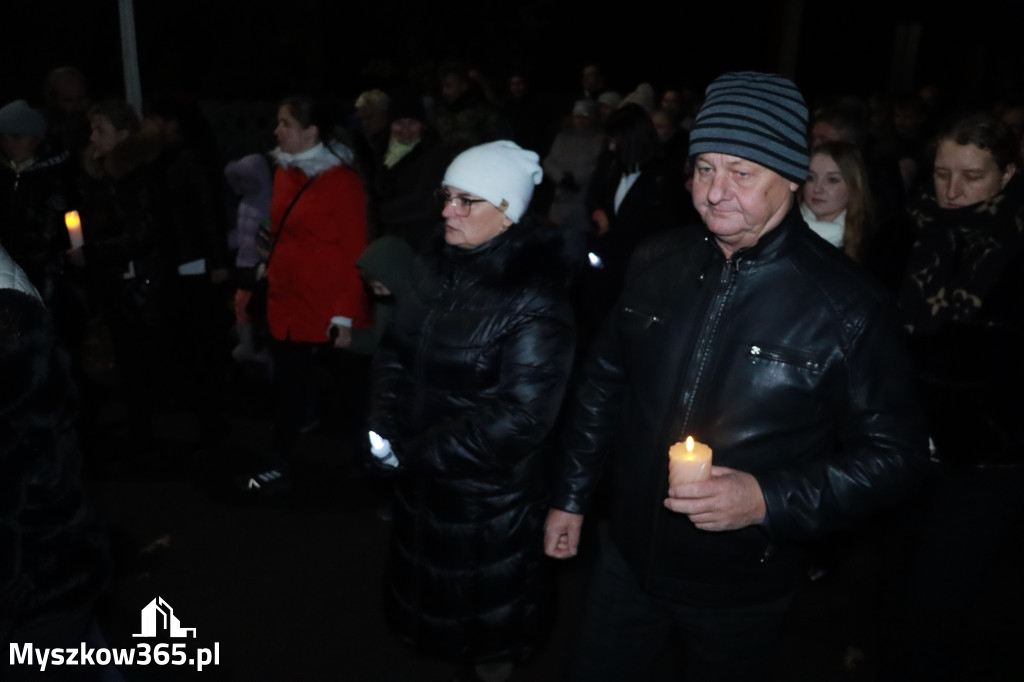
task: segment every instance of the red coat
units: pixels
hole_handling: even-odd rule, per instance
[[[283,231],[279,234],[281,219],[292,200],[309,178],[298,168],[278,168],[275,173],[271,214],[271,222],[276,241],[268,269],[269,279],[267,313],[271,333],[275,339],[308,342],[326,342],[329,322],[335,315],[351,318],[355,328],[368,326],[369,310],[363,285],[355,262],[367,245],[366,198],[362,184],[355,172],[345,166],[335,166],[320,174],[299,198],[287,216]]]

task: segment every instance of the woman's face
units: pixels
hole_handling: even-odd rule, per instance
[[[834,220],[846,209],[849,198],[849,187],[841,172],[837,163],[827,154],[815,154],[811,160],[807,180],[803,188],[803,200],[817,219],[826,222]]]
[[[304,127],[296,120],[287,106],[281,106],[278,111],[277,122],[274,133],[281,151],[288,154],[298,154],[313,148],[319,141],[319,131],[315,125]]]
[[[391,123],[391,135],[398,143],[406,145],[412,144],[419,141],[422,136],[422,124],[418,119],[411,118],[398,119]]]
[[[90,139],[97,157],[105,156],[130,135],[129,131],[116,129],[107,116],[100,114],[95,114],[90,119],[91,132]]]
[[[943,140],[937,149],[934,170],[934,179],[937,203],[941,209],[954,209],[973,205],[990,199],[1000,192],[1013,175],[1015,168],[1011,163],[1004,172],[1000,170],[991,152],[972,144],[960,145],[951,140]]]
[[[445,219],[445,239],[448,244],[463,249],[472,249],[484,244],[505,231],[511,226],[513,221],[492,204],[473,194],[451,186],[443,187],[453,199],[444,205],[442,215]],[[468,215],[458,215],[467,209],[456,208],[460,205],[459,198],[475,201],[468,206]]]

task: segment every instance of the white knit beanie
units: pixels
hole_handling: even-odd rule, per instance
[[[459,154],[448,167],[443,180],[444,185],[457,188],[478,195],[503,211],[514,222],[518,222],[529,204],[533,193],[533,187],[540,184],[543,174],[538,155],[531,151],[523,149],[507,139],[473,147]]]

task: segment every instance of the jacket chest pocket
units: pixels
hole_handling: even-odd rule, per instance
[[[711,414],[727,415],[736,421],[728,427],[742,431],[750,428],[797,429],[804,425],[816,422],[828,410],[832,391],[827,358],[810,350],[788,346],[753,341],[737,344],[727,356],[729,360],[712,381],[720,388],[714,394],[720,403],[713,406]]]
[[[646,306],[628,305],[622,305],[615,311],[618,318],[618,327],[621,333],[628,338],[644,337],[662,332],[665,328],[666,316],[661,312]]]
[[[813,374],[819,374],[825,365],[823,361],[810,353],[780,346],[775,346],[758,343],[752,343],[745,346],[744,352],[752,365],[770,369],[774,367],[806,372]]]

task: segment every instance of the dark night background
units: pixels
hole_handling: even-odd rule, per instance
[[[270,103],[298,90],[321,88],[345,100],[370,87],[388,88],[400,73],[433,76],[439,63],[456,58],[479,67],[498,86],[512,68],[528,68],[538,89],[560,94],[577,88],[582,66],[597,60],[608,74],[608,86],[625,93],[646,80],[657,90],[685,84],[700,92],[712,78],[728,70],[751,69],[791,74],[810,101],[836,94],[892,93],[935,84],[954,105],[987,105],[1003,98],[1024,98],[1024,0],[974,0],[960,3],[784,0],[655,3],[645,0],[573,10],[551,0],[508,3],[344,2],[340,0],[286,0],[270,3],[236,0],[134,0],[143,100],[171,91],[190,93],[205,101]],[[305,487],[301,504],[277,506],[235,501],[225,482],[267,447],[271,423],[266,377],[255,367],[232,383],[232,437],[215,453],[193,449],[199,428],[184,411],[159,414],[160,453],[121,460],[87,482],[98,510],[111,527],[118,570],[97,612],[110,646],[134,647],[140,608],[159,595],[174,605],[185,627],[198,627],[203,647],[220,642],[224,666],[190,675],[177,669],[140,668],[122,671],[128,680],[214,682],[342,679],[369,682],[451,679],[450,665],[418,658],[392,636],[384,621],[379,591],[387,554],[389,526],[375,515],[374,490],[357,474],[341,420],[325,419],[321,429],[304,437],[297,454]],[[830,578],[805,585],[787,622],[769,679],[874,682],[881,655],[879,579],[887,569],[872,538],[840,537],[841,556]],[[124,96],[118,0],[0,0],[0,105],[19,97],[39,106],[45,74],[56,66],[78,65],[90,80],[93,100]],[[1015,542],[964,627],[962,650],[980,666],[972,680],[1019,680],[1024,587],[1019,575],[1024,547]],[[581,560],[560,568],[560,613],[549,646],[519,678],[542,682],[561,678],[595,538],[584,541]],[[124,409],[115,398],[100,405],[96,428],[106,436],[97,451],[120,438]],[[98,343],[99,381],[113,382],[113,355]],[[225,159],[253,151],[239,135],[238,146],[222,149]],[[273,123],[260,123],[253,134],[267,145]],[[678,663],[670,650],[660,680]],[[995,672],[1005,659],[1013,667]]]
[[[702,89],[713,76],[730,69],[787,71],[782,48],[793,45],[793,15],[799,18],[797,49],[791,52],[794,78],[808,96],[889,92],[937,84],[951,100],[961,103],[991,101],[1024,90],[1024,4],[1018,0],[986,0],[971,3],[877,2],[828,3],[772,0],[756,3],[621,3],[613,9],[567,9],[564,3],[545,1],[506,3],[349,3],[326,0],[296,0],[267,4],[229,0],[135,1],[135,12],[143,98],[165,90],[185,91],[212,100],[275,100],[290,92],[315,86],[347,98],[369,87],[388,87],[396,74],[411,70],[430,75],[437,64],[454,57],[479,66],[498,84],[512,67],[528,67],[538,88],[559,92],[576,85],[582,65],[595,59],[605,67],[612,88],[626,93],[645,80],[658,89],[679,83]],[[6,2],[0,12],[0,101],[23,97],[37,104],[44,74],[56,65],[73,64],[86,70],[95,98],[123,95],[117,0]],[[918,35],[915,60],[906,59],[907,36]]]

